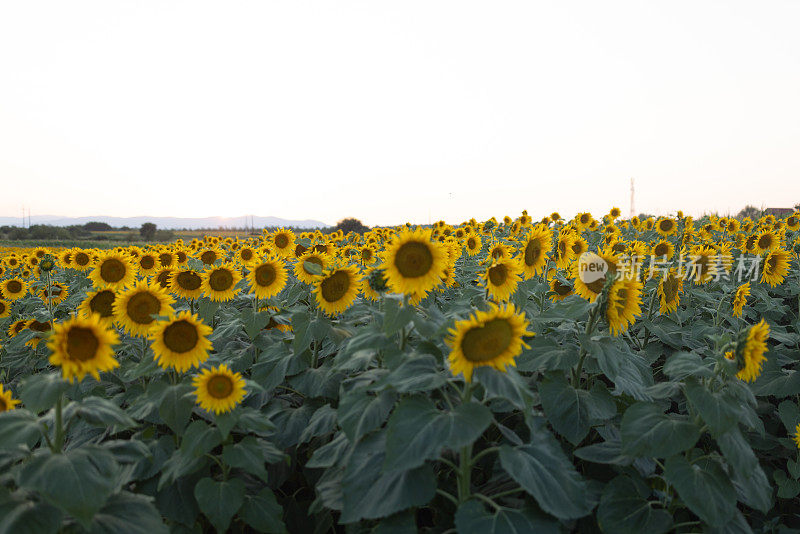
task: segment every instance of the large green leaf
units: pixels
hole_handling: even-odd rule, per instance
[[[651,491],[642,481],[619,475],[605,486],[597,511],[597,521],[602,531],[606,533],[635,534],[641,533],[654,534],[660,534],[669,530],[673,523],[672,517],[668,511],[654,507],[655,502],[647,500]]]
[[[20,383],[20,399],[25,407],[36,414],[49,409],[55,405],[58,398],[69,386],[69,383],[62,379],[60,375],[55,373],[42,373],[27,377]]]
[[[122,532],[133,534],[167,534],[169,530],[163,521],[160,514],[149,498],[144,496],[127,492],[122,492],[110,497],[105,506],[94,516],[90,529],[90,534],[116,534]]]
[[[0,498],[0,534],[56,534],[61,527],[63,512],[57,508],[44,502],[38,502],[28,498],[23,492],[22,495],[14,495],[7,498]]]
[[[69,408],[78,416],[90,423],[99,426],[116,427],[117,432],[118,431],[136,426],[136,422],[130,417],[118,406],[109,400],[100,397],[92,396],[86,398],[79,402],[74,403],[70,403]]]
[[[519,510],[507,508],[496,509],[491,513],[487,511],[483,504],[476,500],[469,500],[459,506],[455,516],[455,523],[458,534],[526,534],[530,533],[545,534],[558,534],[561,530],[558,523],[528,508],[524,508]]]
[[[39,437],[41,430],[40,424],[36,416],[26,409],[14,409],[0,413],[0,449],[9,449],[21,444],[32,445],[34,441]]]
[[[188,384],[178,384],[167,387],[164,392],[158,409],[160,417],[171,430],[177,434],[181,435],[189,421],[195,402],[193,395],[193,388]]]
[[[338,422],[351,442],[356,442],[365,434],[379,427],[387,418],[395,401],[396,396],[394,392],[388,390],[372,395],[363,390],[350,391],[341,398],[337,413]]]
[[[246,495],[245,500],[240,512],[241,519],[251,527],[257,531],[272,534],[285,534],[287,530],[283,520],[283,509],[277,501],[272,491],[268,488],[263,488],[257,495]]]
[[[501,399],[504,403],[508,403],[521,410],[529,410],[533,404],[534,397],[524,378],[512,367],[508,367],[506,372],[501,372],[489,366],[483,366],[475,369],[473,373],[473,380],[485,388],[488,399]]]
[[[738,419],[737,400],[731,395],[727,395],[725,391],[719,392],[712,392],[695,379],[686,378],[683,388],[686,396],[708,426],[712,434],[718,436],[737,426]]]
[[[401,300],[387,296],[383,299],[384,309],[384,317],[383,330],[388,336],[398,332],[414,319],[415,312],[413,306],[404,306]]]
[[[48,451],[40,451],[31,458],[18,473],[17,482],[20,487],[36,492],[49,502],[71,515],[87,528],[92,518],[105,504],[108,498],[114,491],[119,467],[111,453],[105,449],[93,446],[84,446],[58,454],[52,454]]]
[[[257,476],[266,482],[268,478],[267,472],[265,468],[265,460],[263,452],[257,438],[250,436],[245,436],[239,443],[227,445],[223,448],[222,459],[229,466],[241,469]]]
[[[426,460],[437,458],[444,447],[457,448],[473,443],[491,423],[492,415],[488,408],[475,402],[460,405],[450,412],[440,412],[430,399],[422,397],[410,397],[400,402],[389,420],[387,427],[387,442],[384,469],[388,471],[411,469],[422,465]]]
[[[446,381],[444,375],[438,368],[435,357],[429,355],[414,355],[407,358],[395,369],[376,383],[371,389],[378,390],[390,386],[400,393],[428,391],[442,386]]]
[[[663,370],[666,375],[676,380],[682,379],[688,376],[705,377],[709,377],[712,373],[708,366],[697,353],[691,352],[677,352],[667,359]]]
[[[539,385],[539,393],[543,409],[554,429],[572,443],[576,445],[582,441],[588,433],[592,424],[613,417],[616,412],[616,406],[613,399],[605,386],[598,383],[589,391],[574,388],[568,384],[563,374],[553,374],[547,374]]]
[[[501,464],[505,471],[530,494],[534,497],[543,510],[561,519],[577,519],[590,513],[596,502],[587,482],[580,475],[561,449],[554,437],[543,428],[535,431],[529,444],[513,448],[506,446],[501,447],[499,455]]]
[[[720,527],[726,524],[733,516],[736,506],[736,493],[734,488],[723,468],[715,461],[709,458],[702,458],[691,464],[683,455],[674,455],[665,462],[665,476],[669,484],[675,487],[680,497],[687,506],[704,521],[713,526]]]
[[[615,383],[616,391],[630,395],[636,399],[642,401],[650,400],[646,390],[654,384],[652,370],[646,359],[638,353],[633,353],[627,345],[615,338],[604,337],[598,338],[581,336],[581,341],[590,353],[596,360],[602,372]]]
[[[665,415],[657,405],[649,403],[636,403],[629,407],[624,414],[621,425],[622,449],[623,453],[630,456],[650,456],[660,458],[667,457],[690,448],[696,443],[700,436],[699,428],[685,417],[673,414]]]
[[[245,492],[245,485],[243,481],[237,478],[224,481],[219,481],[209,478],[202,478],[194,488],[194,495],[201,511],[209,520],[216,530],[221,533],[226,531],[232,519],[244,502]]]

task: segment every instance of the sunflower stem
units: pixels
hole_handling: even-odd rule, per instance
[[[580,352],[579,360],[572,374],[571,381],[572,388],[578,388],[584,362],[588,352],[584,346],[582,346]],[[590,313],[585,330],[585,336],[587,337],[591,335],[596,325],[599,315],[600,305],[595,305]]]
[[[62,451],[64,440],[63,417],[62,413],[63,397],[63,393],[58,396],[55,409],[55,435],[53,447],[52,449],[54,453],[59,453]]]
[[[54,328],[54,318],[52,306],[52,296],[51,275],[50,271],[46,271],[47,281],[47,286],[46,290],[48,310],[50,318],[50,322],[51,332]]]
[[[460,448],[460,464],[457,473],[457,478],[458,500],[460,504],[466,501],[471,497],[471,482],[472,458],[472,444]],[[470,401],[472,394],[472,382],[467,382],[464,389],[462,397],[462,403],[466,403]]]

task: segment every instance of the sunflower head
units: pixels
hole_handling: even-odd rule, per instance
[[[192,380],[198,405],[205,410],[217,414],[229,412],[239,403],[243,400],[246,394],[244,381],[240,373],[232,371],[224,363],[221,366],[205,369]]]
[[[641,303],[642,283],[637,280],[621,278],[617,278],[611,285],[609,289],[606,305],[606,317],[611,335],[617,335],[626,331],[630,325],[634,322],[637,316],[641,315]]]
[[[203,293],[213,301],[220,302],[228,301],[234,298],[237,292],[236,286],[242,277],[239,270],[230,265],[225,264],[214,267],[203,273],[202,280]]]
[[[140,282],[116,296],[113,303],[115,320],[133,336],[146,336],[155,319],[156,315],[170,316],[173,312],[172,307],[174,300],[158,284],[149,284],[145,282]]]
[[[359,293],[361,284],[361,273],[353,266],[334,266],[323,273],[316,282],[314,291],[318,305],[327,315],[338,315],[344,311],[352,305]]]
[[[5,390],[4,385],[0,382],[0,413],[14,409],[20,402],[19,400],[13,399],[11,390]]]
[[[89,277],[97,288],[107,288],[116,290],[128,287],[134,283],[136,279],[136,270],[134,265],[123,255],[115,251],[102,254],[89,275]]]
[[[744,331],[740,332],[734,351],[730,351],[725,354],[726,359],[735,361],[737,366],[738,371],[736,376],[740,379],[749,382],[755,381],[761,373],[763,365],[766,360],[767,344],[770,328],[763,318],[761,321]]]
[[[76,317],[55,325],[53,334],[48,341],[47,345],[51,352],[49,360],[52,365],[61,366],[63,378],[72,381],[76,378],[80,381],[86,374],[90,374],[99,381],[99,371],[108,371],[120,365],[114,357],[113,345],[119,342],[116,332],[100,322],[98,315],[93,315],[88,317]]]
[[[196,316],[187,311],[182,311],[178,315],[154,323],[148,334],[152,342],[151,346],[158,364],[165,369],[172,368],[180,372],[186,371],[193,367],[199,367],[207,358],[212,345],[208,338],[212,331],[211,327],[207,326]]]
[[[499,301],[507,301],[516,290],[519,282],[521,281],[521,274],[522,270],[517,259],[507,259],[493,260],[479,278],[479,280],[486,289],[492,298]]]
[[[413,230],[406,228],[399,233],[386,247],[384,254],[384,272],[389,286],[393,292],[408,294],[424,294],[431,290],[441,282],[447,262],[447,252],[444,245],[433,240],[429,229],[419,229]]]
[[[272,257],[252,267],[247,277],[252,292],[259,298],[268,298],[278,294],[285,287],[288,277],[287,271],[284,262],[276,257]]]

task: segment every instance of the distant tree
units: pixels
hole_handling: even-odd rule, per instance
[[[794,209],[800,211],[800,203],[794,205]]]
[[[174,233],[170,230],[156,230],[154,237],[156,241],[163,242],[172,241],[174,238]]]
[[[361,221],[355,218],[345,218],[337,223],[333,230],[341,230],[343,233],[354,232],[361,234],[369,230],[369,227],[365,226]]]
[[[109,231],[114,229],[108,224],[103,222],[92,221],[83,225],[83,228],[88,231]]]
[[[747,205],[737,214],[737,218],[741,218],[741,219],[749,217],[752,219],[756,219],[761,215],[761,210],[751,205]]]
[[[154,239],[156,233],[157,227],[154,223],[147,222],[142,224],[140,230],[140,234],[145,241],[150,241]]]

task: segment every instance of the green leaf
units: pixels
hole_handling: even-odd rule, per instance
[[[502,372],[487,366],[483,366],[475,369],[473,373],[473,380],[479,384],[485,389],[488,399],[497,398],[509,403],[521,410],[527,411],[532,407],[534,397],[523,377],[512,367],[508,367],[506,372]]]
[[[651,492],[641,480],[635,480],[625,476],[618,476],[607,484],[603,492],[597,512],[598,525],[603,532],[623,534],[627,533],[636,534],[643,532],[650,534],[660,534],[666,532],[672,527],[673,521],[670,513],[663,509],[653,508],[653,502],[646,500]]]
[[[417,534],[418,530],[416,524],[415,514],[412,510],[398,513],[386,518],[382,519],[378,525],[372,530],[372,534]]]
[[[218,429],[200,420],[195,420],[187,428],[185,434],[181,440],[180,452],[186,455],[194,457],[201,457],[221,443],[221,436]]]
[[[9,449],[21,444],[25,444],[31,446],[38,440],[41,432],[40,425],[36,416],[26,409],[16,409],[4,411],[0,413],[0,449]]]
[[[403,306],[402,300],[387,296],[383,298],[384,308],[384,317],[383,330],[385,334],[390,335],[397,333],[409,323],[413,320],[415,313],[413,306]]]
[[[44,502],[37,502],[28,498],[25,494],[17,496],[13,494],[11,499],[0,502],[0,534],[54,534],[58,532],[61,526],[63,513],[59,509]]]
[[[646,390],[654,384],[651,367],[645,358],[637,353],[633,353],[627,345],[615,338],[604,337],[599,339],[591,338],[583,338],[582,342],[596,360],[602,372],[615,383],[616,391],[629,394],[637,400],[644,401],[650,400]]]
[[[239,514],[242,520],[248,525],[259,532],[274,534],[284,534],[288,532],[283,521],[283,509],[277,501],[272,491],[268,488],[263,488],[257,495],[246,495],[244,503]]]
[[[565,455],[555,438],[545,428],[535,431],[529,444],[513,448],[506,446],[500,448],[499,458],[503,469],[534,498],[544,511],[561,519],[577,519],[590,513],[596,503],[588,485]]]
[[[664,472],[668,483],[675,487],[680,497],[689,508],[704,521],[713,526],[720,527],[726,524],[733,516],[736,506],[736,492],[723,468],[715,461],[709,458],[703,458],[691,464],[683,455],[676,455],[666,460]]]
[[[423,465],[426,460],[438,458],[441,450],[446,446],[454,449],[471,444],[482,434],[492,421],[492,414],[485,406],[475,403],[462,404],[451,412],[439,412],[431,400],[421,397],[409,397],[400,402],[389,420],[387,427],[387,441],[384,471],[411,469]]]
[[[265,467],[265,460],[263,452],[260,445],[255,437],[251,436],[246,436],[238,443],[231,445],[226,445],[223,449],[222,458],[225,463],[232,467],[238,468],[257,476],[267,483],[268,477]]]
[[[529,533],[556,534],[561,532],[558,523],[535,512],[527,507],[520,510],[505,508],[499,509],[490,514],[481,502],[474,500],[469,500],[459,506],[455,516],[455,523],[458,534],[525,534]]]
[[[737,471],[746,476],[750,475],[754,469],[758,467],[758,460],[750,445],[747,442],[738,427],[734,427],[716,438],[717,443],[727,462]]]
[[[240,313],[240,318],[244,326],[246,333],[251,340],[255,338],[260,332],[269,322],[271,316],[269,312],[263,311],[255,312],[251,307],[246,307]]]
[[[688,449],[696,443],[700,436],[699,428],[685,417],[673,414],[665,415],[657,405],[649,403],[636,403],[629,407],[623,416],[621,425],[622,449],[623,453],[630,456],[650,456],[660,458],[664,458]]]
[[[164,392],[159,409],[159,415],[164,422],[174,432],[179,435],[182,435],[192,413],[195,403],[192,386],[186,384],[178,384],[167,387]]]
[[[539,385],[539,393],[544,411],[555,430],[569,441],[575,445],[579,444],[587,435],[592,424],[608,419],[614,416],[616,412],[616,406],[612,397],[605,387],[598,382],[591,392],[573,388],[561,373],[548,373]]]
[[[561,344],[546,336],[537,336],[527,342],[531,349],[524,349],[517,361],[517,369],[522,372],[562,370],[569,370],[577,364],[579,357],[579,348],[573,344]]]
[[[337,417],[339,424],[351,442],[356,442],[365,434],[379,427],[386,419],[394,404],[396,396],[394,392],[388,390],[380,392],[377,396],[371,395],[363,390],[350,391],[342,397],[337,412]]]
[[[325,404],[314,412],[307,426],[303,431],[298,442],[300,444],[305,443],[315,437],[327,434],[335,428],[336,424],[337,412],[329,404]]]
[[[708,368],[708,366],[698,354],[693,352],[677,352],[667,359],[663,370],[666,375],[675,380],[680,380],[688,376],[704,377],[708,377],[712,375],[712,371]]]
[[[686,378],[683,388],[687,398],[697,411],[708,426],[713,436],[717,436],[728,431],[732,428],[736,427],[738,419],[737,400],[724,392],[711,392],[696,380],[691,378]]]
[[[216,481],[210,478],[204,478],[199,481],[194,490],[194,495],[202,513],[206,516],[217,531],[221,533],[226,531],[232,519],[244,502],[245,492],[245,485],[243,481],[237,478],[225,481]]]
[[[152,499],[142,495],[126,492],[122,492],[110,497],[106,504],[94,517],[90,529],[90,534],[116,534],[122,532],[129,534],[167,534],[169,530],[163,521],[159,512],[152,503]]]
[[[87,528],[92,518],[105,504],[107,499],[114,491],[119,467],[111,453],[104,449],[87,445],[58,454],[52,454],[48,451],[41,451],[22,467],[17,477],[17,483],[20,487],[36,492],[49,502],[71,515]]]
[[[55,405],[58,398],[69,386],[69,383],[63,380],[60,375],[53,373],[42,373],[27,377],[20,384],[20,399],[25,407],[29,410],[35,413],[40,413],[51,408]]]
[[[773,506],[773,489],[766,475],[759,464],[749,474],[742,474],[740,471],[734,470],[731,479],[736,490],[739,501],[754,509],[762,511],[766,514]]]
[[[339,460],[350,445],[346,435],[342,431],[327,444],[314,450],[313,454],[305,466],[309,468],[326,468],[333,467]]]
[[[116,427],[116,431],[122,430],[136,426],[136,422],[130,417],[118,406],[109,400],[99,397],[91,396],[77,403],[72,403],[68,406],[74,410],[75,415],[80,417],[89,423],[97,426],[112,427]]]
[[[436,359],[430,355],[413,355],[405,359],[399,366],[373,385],[372,390],[379,390],[390,386],[400,393],[428,391],[441,387],[446,381],[443,372],[438,369]]]

